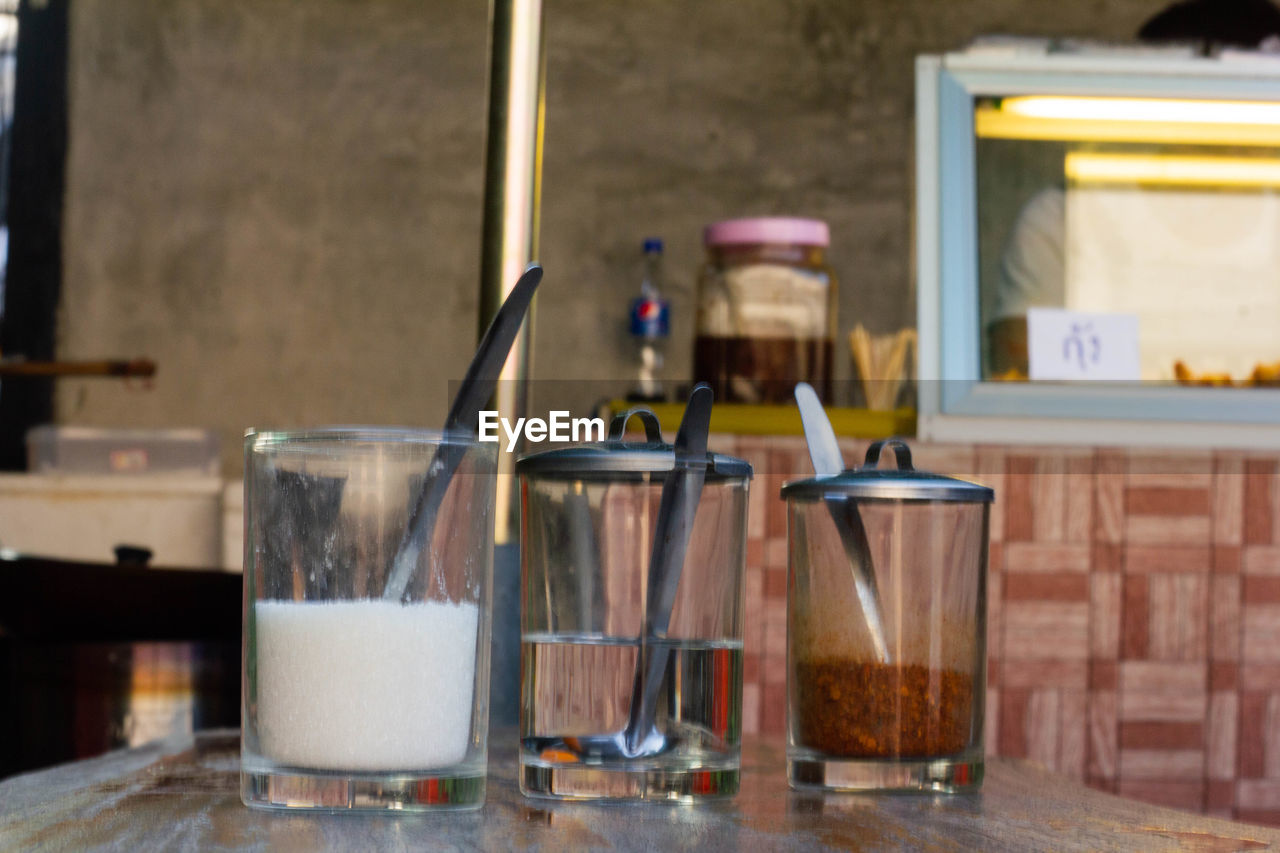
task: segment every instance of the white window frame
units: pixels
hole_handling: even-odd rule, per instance
[[[977,97],[1052,94],[1280,101],[1280,60],[1229,61],[1210,58],[1060,55],[998,56],[977,53],[916,58],[916,262],[919,345],[918,433],[925,440],[951,442],[1241,448],[1280,449],[1280,389],[1186,387],[1102,382],[1074,384],[981,381],[981,334],[977,248],[974,110]],[[1275,354],[1259,353],[1259,359],[1280,358],[1280,332],[1277,328]]]

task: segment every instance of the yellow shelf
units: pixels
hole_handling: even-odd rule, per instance
[[[716,404],[712,411],[710,427],[712,433],[744,435],[804,435],[798,409],[793,405]],[[827,407],[826,411],[837,436],[875,439],[896,436],[914,436],[916,429],[916,411],[910,407],[889,411],[874,411],[869,409],[842,407]],[[683,414],[684,403],[632,403],[622,400],[611,400],[608,405],[610,416],[637,405],[652,409],[665,430],[675,431]]]

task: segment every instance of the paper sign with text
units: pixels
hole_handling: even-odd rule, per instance
[[[1136,381],[1140,379],[1138,317],[1132,314],[1090,313],[1059,309],[1033,308],[1027,311],[1029,375],[1032,380],[1119,380]]]

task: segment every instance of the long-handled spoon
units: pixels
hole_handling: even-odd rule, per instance
[[[627,727],[622,732],[567,738],[563,742],[581,756],[597,759],[645,757],[660,754],[673,746],[673,740],[656,726],[657,699],[670,661],[671,650],[652,641],[666,639],[690,536],[705,480],[707,465],[707,439],[713,395],[709,386],[700,383],[693,389],[674,443],[674,466],[664,485],[660,502],[649,566],[645,622],[637,656]]]
[[[666,736],[655,727],[656,702],[670,655],[670,649],[648,647],[648,664],[642,675],[641,662],[650,638],[666,637],[690,537],[706,475],[707,461],[707,440],[713,395],[709,386],[700,383],[692,392],[676,437],[674,447],[674,468],[662,492],[650,562],[647,604],[647,624],[638,658],[628,725],[625,731],[625,752],[629,757],[657,753],[666,747]]]
[[[839,532],[852,572],[855,589],[879,662],[890,663],[868,535],[855,501],[848,497],[826,497],[824,501]],[[803,381],[795,387],[794,394],[800,413],[810,455],[817,477],[830,477],[842,473],[845,468],[836,436],[824,409],[813,388]]]

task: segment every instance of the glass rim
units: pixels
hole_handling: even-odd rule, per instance
[[[440,429],[399,426],[352,425],[330,425],[317,427],[293,428],[246,428],[244,436],[245,447],[249,450],[327,444],[337,441],[365,444],[437,446],[452,445],[484,449],[487,444],[496,449],[497,443],[481,442],[476,434],[460,430],[449,431]]]

